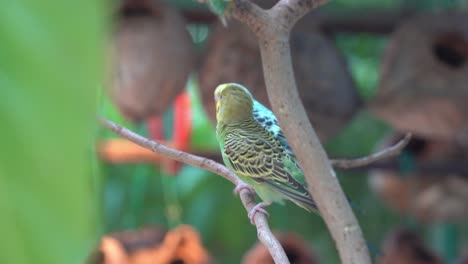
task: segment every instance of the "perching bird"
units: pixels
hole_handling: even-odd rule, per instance
[[[308,211],[317,211],[316,205],[308,191],[303,173],[298,164],[296,157],[289,146],[273,112],[254,99],[251,93],[242,85],[234,83],[220,84],[215,91],[217,125],[216,132],[225,164],[249,186],[241,185],[236,187],[235,191],[239,193],[240,189],[252,187],[263,201],[255,206],[249,213],[249,218],[253,223],[253,217],[257,211],[266,213],[263,207],[275,202],[281,202],[285,197]]]

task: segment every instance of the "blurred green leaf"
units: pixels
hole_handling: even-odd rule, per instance
[[[0,208],[0,231],[2,238],[0,249],[0,263],[81,263],[94,243],[99,230],[97,224],[97,188],[92,166],[95,119],[96,88],[100,85],[102,74],[104,16],[102,1],[4,1],[0,10],[0,34],[2,41],[0,52],[0,119],[2,126],[0,133]]]
[[[367,34],[338,34],[336,37],[336,44],[344,54],[346,58],[352,75],[360,94],[364,99],[368,99],[373,96],[377,89],[379,79],[380,63],[385,44],[386,38],[384,37],[378,37]]]
[[[218,150],[219,149],[219,145],[216,138],[215,130],[215,126],[208,117],[208,116],[203,107],[199,93],[199,88],[195,77],[191,77],[187,85],[187,89],[191,98],[192,102],[193,128],[191,138],[191,144],[190,149],[195,150],[201,151],[205,151]]]
[[[229,1],[230,0],[207,0],[207,3],[211,11],[219,16],[222,16],[224,13],[228,5]]]
[[[99,115],[108,119],[112,120],[118,124],[123,126],[134,131],[139,128],[141,129],[138,125],[131,122],[123,117],[120,113],[118,109],[115,105],[111,100],[107,93],[105,93],[104,89],[100,89],[98,99],[98,111]],[[100,133],[99,137],[110,138],[117,138],[118,136],[110,130],[100,127],[99,128]]]

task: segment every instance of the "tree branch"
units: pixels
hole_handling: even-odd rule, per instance
[[[372,154],[368,156],[354,159],[331,159],[330,162],[332,166],[345,169],[358,167],[365,166],[377,161],[399,155],[403,149],[409,142],[411,138],[411,133],[407,133],[404,138],[399,141],[398,143],[394,145]]]
[[[186,164],[210,171],[221,176],[236,185],[243,183],[240,179],[228,169],[224,166],[212,160],[194,155],[171,148],[141,136],[111,121],[104,119],[99,119],[100,124],[104,127],[112,131],[116,134],[140,146],[159,154]],[[289,263],[289,261],[282,246],[272,233],[268,224],[266,216],[261,213],[254,214],[254,220],[257,230],[257,235],[259,239],[266,247],[270,253],[275,263]],[[243,188],[240,193],[240,198],[245,208],[248,212],[256,205],[253,193]]]
[[[271,10],[272,16],[276,19],[281,19],[283,24],[289,32],[292,28],[296,23],[299,20],[306,14],[310,11],[330,1],[331,0],[280,0]]]
[[[307,116],[302,103],[299,97],[292,66],[289,42],[290,31],[295,22],[312,8],[324,2],[320,0],[282,0],[275,7],[265,12],[268,16],[267,20],[272,23],[255,23],[249,20],[247,25],[261,25],[256,30],[259,43],[267,91],[273,109],[287,138],[299,160],[299,164],[304,172],[309,191],[317,203],[320,212],[336,244],[342,263],[353,263],[366,264],[371,263],[367,247],[361,229],[341,188],[325,152]],[[244,23],[243,17],[235,16]],[[258,20],[263,21],[264,17]]]
[[[261,29],[264,28],[263,24],[267,23],[266,17],[266,11],[254,3],[247,0],[234,0],[234,7],[232,10],[232,16],[239,20],[243,21],[255,34],[259,34]]]

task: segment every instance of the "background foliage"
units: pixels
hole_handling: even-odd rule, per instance
[[[99,209],[100,205],[98,187],[100,179],[93,171],[95,160],[93,152],[93,141],[95,130],[96,89],[101,81],[105,15],[103,5],[97,1],[58,2],[54,1],[5,1],[0,10],[0,34],[2,41],[0,52],[0,118],[2,126],[0,133],[0,206],[1,210],[0,231],[2,238],[0,249],[0,263],[79,263],[95,243],[98,230]],[[69,15],[73,9],[74,15]]]

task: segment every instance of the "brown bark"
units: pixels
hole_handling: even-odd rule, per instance
[[[328,1],[325,0],[280,0],[271,10],[264,10],[249,1],[242,1],[238,0],[232,12],[234,17],[247,24],[257,36],[261,51],[263,68],[268,94],[273,110],[277,116],[288,140],[297,156],[301,167],[305,175],[309,190],[315,200],[329,230],[335,241],[342,263],[371,263],[367,247],[361,229],[341,188],[325,152],[312,126],[308,120],[306,113],[299,96],[294,76],[291,58],[289,42],[290,31],[296,22],[309,11]]]

